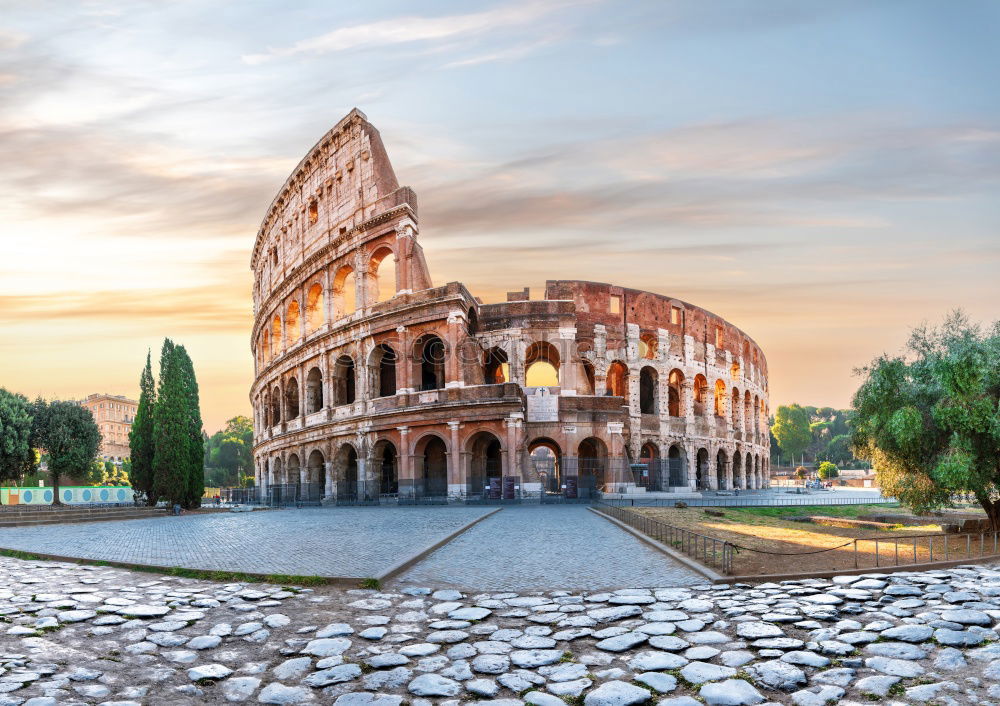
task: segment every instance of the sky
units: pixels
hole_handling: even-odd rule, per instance
[[[136,396],[145,354],[168,336],[188,347],[199,375],[204,423],[209,433],[250,408],[251,248],[265,208],[307,149],[354,106],[380,130],[399,180],[418,192],[422,242],[436,283],[459,280],[489,303],[527,285],[540,298],[546,278],[597,280],[662,293],[705,307],[745,330],[768,357],[772,409],[787,403],[845,407],[859,383],[853,371],[882,352],[898,352],[913,327],[959,307],[984,323],[1000,317],[1000,42],[1000,4],[991,1],[611,0],[276,2],[245,0],[0,0],[0,385],[32,397],[79,398],[96,391]]]

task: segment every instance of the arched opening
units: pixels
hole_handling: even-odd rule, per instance
[[[739,412],[741,404],[741,399],[739,390],[734,387],[732,392],[731,417],[731,425],[734,431],[739,429]]]
[[[333,292],[335,318],[342,318],[350,315],[356,310],[356,277],[353,268],[343,265],[334,277]]]
[[[265,363],[271,360],[270,338],[269,331],[265,329],[262,336],[261,343],[261,355],[262,363]]]
[[[709,454],[706,449],[702,448],[698,450],[696,459],[695,480],[697,490],[704,490],[709,488],[709,477],[708,472],[709,468]]]
[[[414,345],[414,360],[419,366],[416,377],[420,382],[420,390],[427,390],[442,389],[445,385],[445,346],[440,337],[432,334],[427,334],[418,338]]]
[[[298,301],[293,299],[289,305],[286,317],[286,325],[288,341],[290,345],[295,343],[300,337],[301,328],[300,323],[300,314]]]
[[[280,485],[284,483],[283,470],[283,465],[280,457],[276,457],[272,460],[271,471],[271,479],[269,485]]]
[[[356,375],[354,359],[349,355],[344,354],[338,357],[334,365],[333,388],[333,406],[352,404],[356,398]]]
[[[594,492],[603,490],[608,480],[607,475],[608,451],[605,442],[595,437],[589,437],[580,442],[578,449],[577,471],[580,478],[579,483],[580,487]]]
[[[306,304],[306,323],[307,335],[317,330],[324,323],[323,298],[323,293],[322,286],[318,283],[314,283],[309,289],[307,293]]]
[[[507,356],[504,350],[498,347],[494,347],[485,352],[484,359],[484,378],[485,384],[501,384],[509,381],[509,365]]]
[[[280,389],[276,386],[272,389],[271,398],[271,412],[272,426],[280,423],[282,419],[281,406],[282,397]]]
[[[396,353],[388,344],[382,343],[375,347],[371,365],[374,378],[372,389],[376,391],[378,397],[383,397],[396,395]]]
[[[740,374],[740,366],[738,362],[733,362],[730,370],[732,382],[734,383],[738,382]]]
[[[472,336],[476,335],[479,331],[479,326],[478,315],[474,307],[470,307],[467,311],[466,326],[466,331],[467,335]]]
[[[744,417],[743,422],[745,435],[749,436],[753,426],[752,401],[751,396],[749,391],[746,391],[744,397]]]
[[[596,372],[593,363],[588,360],[583,360],[582,364],[584,375],[584,389],[580,392],[587,395],[596,395]]]
[[[397,496],[399,491],[398,468],[398,455],[395,447],[389,440],[381,440],[373,447],[373,462],[372,475],[379,483],[379,495],[384,496]]]
[[[525,385],[531,387],[553,387],[559,385],[559,373],[560,357],[557,349],[552,344],[545,341],[537,341],[527,348],[525,358]]]
[[[352,503],[357,501],[359,493],[358,462],[358,453],[351,444],[343,444],[338,451],[335,458],[335,470],[337,482],[336,495],[338,503]]]
[[[678,417],[683,416],[682,399],[682,389],[684,378],[683,374],[679,369],[674,369],[669,373],[668,382],[668,414],[672,417]]]
[[[291,485],[301,484],[300,462],[297,454],[293,453],[289,455],[286,467],[285,483]]]
[[[283,348],[282,333],[282,324],[280,316],[275,315],[272,321],[271,340],[271,358],[275,357],[281,353]]]
[[[539,438],[531,442],[528,446],[528,474],[530,481],[539,483],[541,494],[562,495],[562,454],[561,449],[557,443],[551,439],[545,438]]]
[[[613,361],[608,368],[606,383],[606,396],[613,396],[628,397],[628,371],[626,366],[620,361]]]
[[[658,347],[658,340],[656,336],[651,333],[644,333],[640,336],[639,343],[639,354],[641,359],[655,359]]]
[[[716,381],[714,393],[714,412],[717,417],[726,417],[726,387],[724,382],[721,379]]]
[[[685,455],[682,448],[676,444],[669,447],[667,461],[668,485],[671,487],[688,487],[690,484],[687,473]]]
[[[448,485],[448,458],[446,444],[439,436],[433,435],[423,439],[418,445],[418,450],[416,456],[416,493],[417,497],[436,498],[442,498],[447,497]]]
[[[645,414],[658,414],[658,375],[656,370],[649,366],[644,366],[640,372],[640,413]]]
[[[319,497],[325,495],[326,480],[325,459],[321,451],[317,450],[313,450],[308,457],[307,466],[307,474],[308,482],[314,486],[317,490]]]
[[[703,374],[697,374],[694,380],[693,391],[693,409],[694,415],[699,417],[705,415],[705,405],[708,389],[708,385],[707,380]]]
[[[752,489],[756,489],[758,486],[754,474],[753,459],[752,455],[747,454],[744,460],[744,474],[746,478],[747,488]]]
[[[645,467],[640,470],[641,476],[638,482],[649,490],[659,491],[664,489],[664,480],[661,473],[661,465],[659,455],[659,450],[653,442],[646,442],[640,449],[638,462]]]
[[[716,478],[717,482],[716,487],[721,490],[730,490],[728,480],[728,465],[727,456],[724,450],[720,449],[717,453],[716,464]]]
[[[469,464],[467,471],[467,495],[472,497],[481,496],[493,499],[500,499],[502,492],[502,460],[501,445],[499,440],[492,432],[482,431],[475,434],[469,441],[467,445]]]
[[[289,420],[299,417],[299,393],[298,384],[295,378],[291,378],[286,382],[285,389],[285,410],[286,408],[285,418]]]
[[[391,249],[387,247],[380,247],[373,253],[369,263],[369,303],[386,301],[392,298],[396,292],[396,272],[395,257]]]
[[[755,435],[759,434],[761,429],[761,415],[762,405],[758,396],[754,395],[753,431]]]
[[[312,367],[307,374],[306,381],[306,413],[311,414],[319,411],[324,407],[323,394],[323,386],[322,373],[318,367]]]

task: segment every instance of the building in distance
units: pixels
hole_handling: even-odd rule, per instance
[[[87,396],[80,404],[91,412],[101,434],[100,458],[105,461],[110,461],[119,464],[130,458],[129,432],[137,410],[138,402],[124,396],[95,393]]]

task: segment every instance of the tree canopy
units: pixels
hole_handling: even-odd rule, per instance
[[[140,376],[140,395],[137,409],[129,434],[131,465],[129,475],[132,486],[137,494],[144,496],[148,505],[155,505],[157,500],[153,490],[154,426],[154,410],[156,398],[155,384],[152,373],[150,352],[147,352],[146,364]]]
[[[253,434],[252,420],[245,416],[237,416],[228,420],[224,429],[215,433],[206,441],[204,461],[206,484],[214,486],[245,486],[252,467],[252,456]]]
[[[32,446],[32,408],[27,398],[22,395],[10,392],[0,387],[0,481],[20,481],[24,475],[33,471],[36,464],[36,455]]]
[[[856,414],[852,435],[855,454],[872,462],[882,491],[920,512],[947,505],[954,493],[972,493],[988,515],[994,528],[1000,528],[1000,322],[987,330],[970,322],[962,312],[954,312],[938,327],[920,326],[913,331],[902,355],[881,355],[859,373],[865,377],[854,398]]]
[[[786,406],[784,405],[778,407],[771,431],[778,443],[783,454],[787,454],[794,457],[802,454],[812,440],[809,417],[804,409],[796,404]]]
[[[33,422],[32,429],[32,442],[34,446],[47,449],[48,457],[48,467],[55,498],[55,504],[59,503],[60,476],[81,480],[86,478],[99,451],[101,438],[98,427],[90,411],[74,402],[60,401],[46,402],[39,398],[32,405]]]

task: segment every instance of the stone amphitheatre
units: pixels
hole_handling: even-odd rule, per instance
[[[256,375],[250,393],[255,419],[255,478],[263,493],[294,493],[296,498],[344,502],[509,499],[549,496],[586,497],[601,490],[620,492],[717,489],[760,489],[768,486],[768,371],[764,354],[748,335],[713,313],[678,299],[619,286],[574,280],[548,280],[543,299],[530,299],[528,290],[510,293],[505,302],[485,304],[459,281],[435,286],[420,243],[415,191],[399,185],[378,131],[355,109],[323,136],[294,169],[266,212],[252,251],[254,326],[251,339]]]

